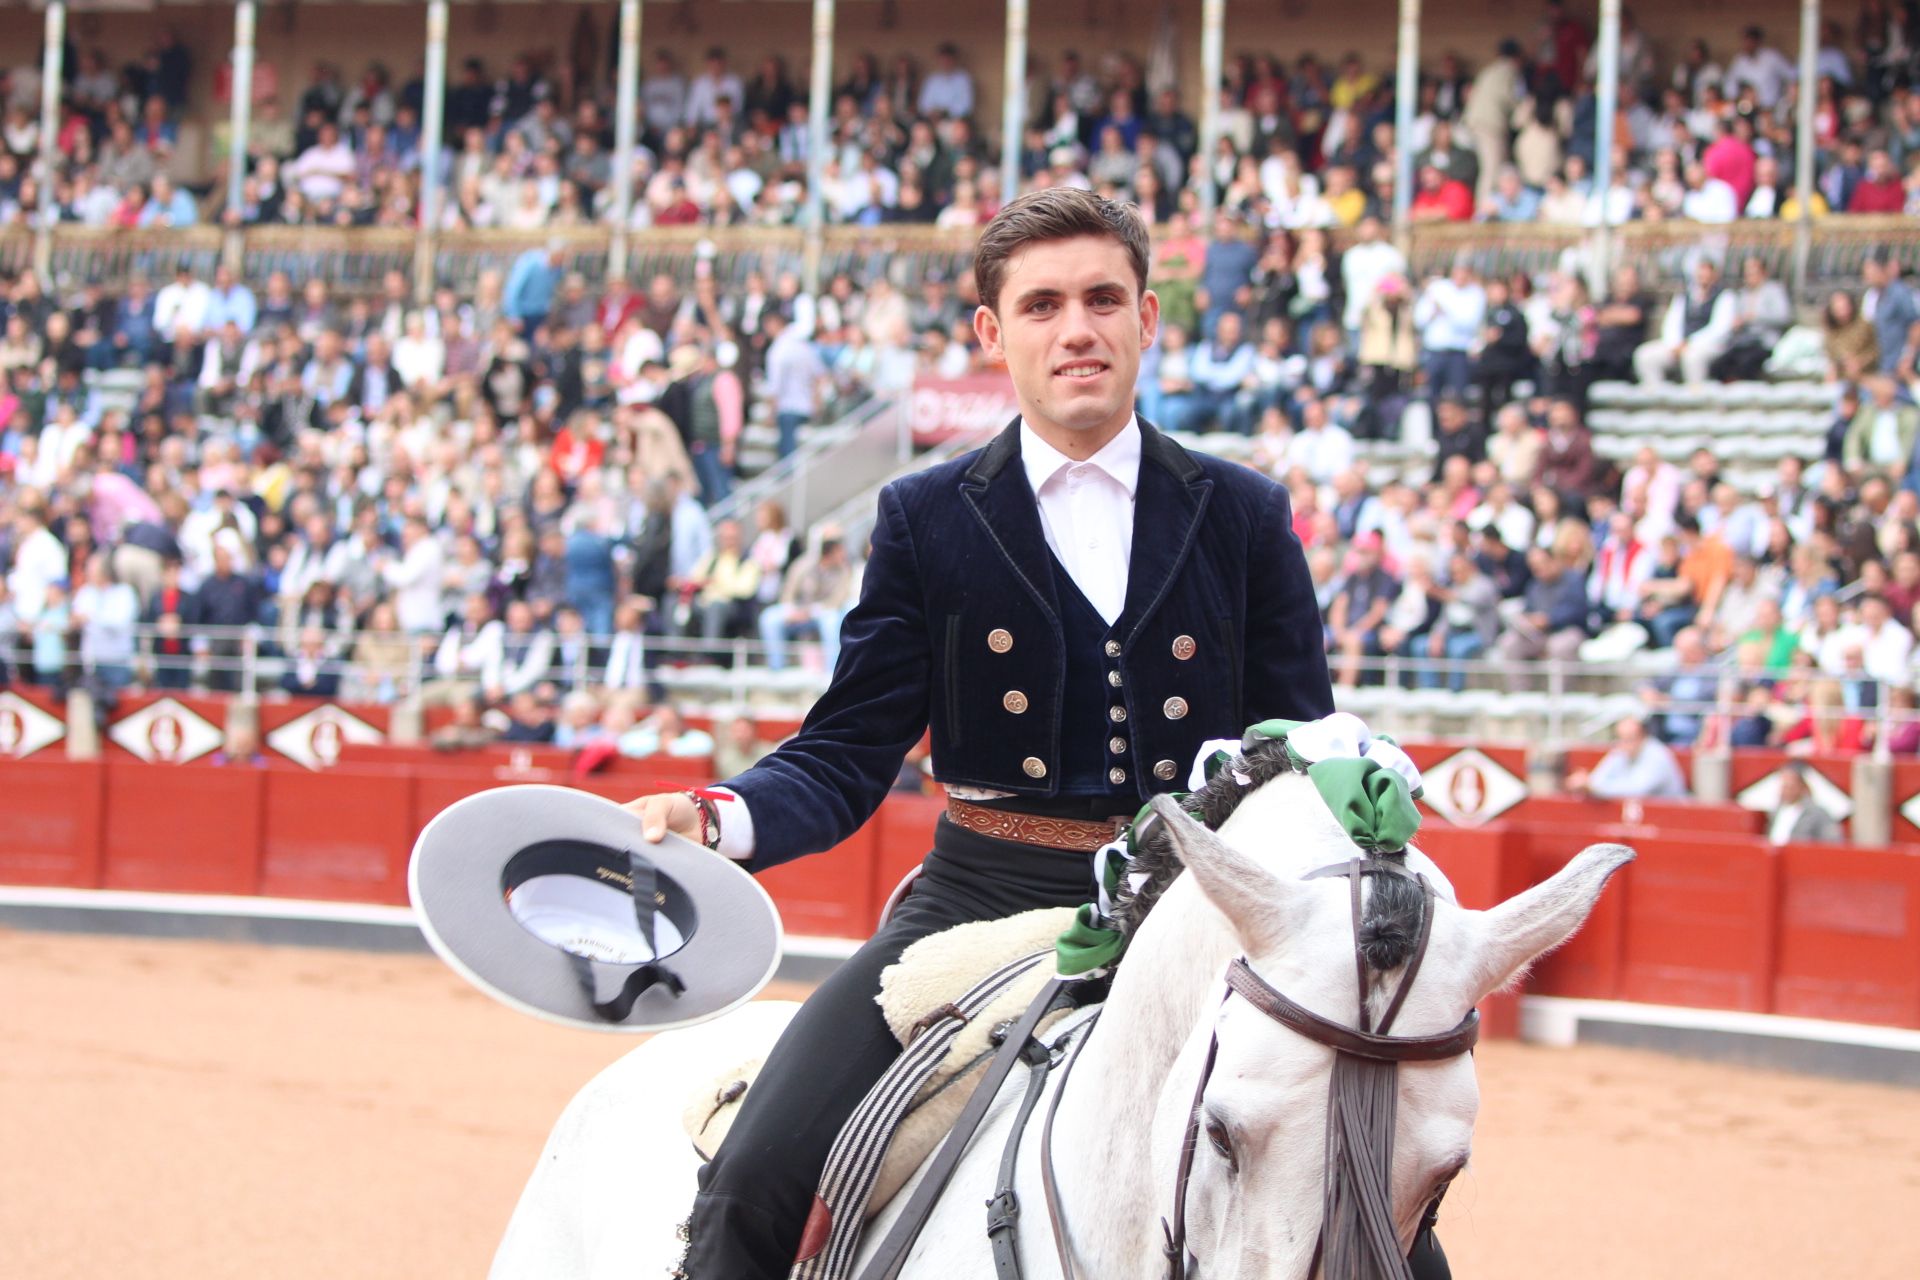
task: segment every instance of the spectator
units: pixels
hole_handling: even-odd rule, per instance
[[[113,579],[107,552],[91,554],[86,563],[86,582],[73,594],[69,624],[80,631],[79,657],[84,671],[97,689],[111,697],[126,688],[133,680],[133,660],[136,648],[135,629],[139,616],[139,600],[133,588]]]
[[[1842,449],[1842,462],[1849,473],[1859,477],[1869,468],[1899,479],[1907,473],[1920,435],[1920,411],[1912,403],[1897,399],[1899,386],[1893,377],[1883,373],[1868,377],[1863,383],[1871,399],[1857,411],[1847,429]]]
[[[1614,730],[1615,742],[1590,772],[1576,771],[1567,777],[1568,791],[1598,799],[1676,799],[1688,796],[1688,787],[1670,747],[1648,735],[1641,720],[1630,716],[1617,721]]]
[[[772,401],[779,435],[779,457],[787,457],[797,446],[801,428],[815,422],[828,372],[810,336],[780,310],[768,311],[762,323],[768,337],[766,369],[769,396]]]
[[[1336,656],[1334,683],[1349,687],[1358,684],[1364,659],[1383,655],[1381,629],[1389,609],[1400,592],[1400,583],[1382,566],[1382,538],[1376,531],[1354,537],[1349,563],[1328,610],[1329,653]]]
[[[656,755],[684,758],[708,757],[714,754],[715,746],[712,736],[705,731],[689,727],[677,708],[670,704],[661,704],[650,717],[618,738],[618,750],[625,756],[640,758]]]
[[[1423,351],[1422,363],[1431,396],[1463,395],[1471,382],[1471,352],[1481,344],[1489,304],[1486,292],[1476,279],[1469,261],[1457,258],[1448,277],[1435,279],[1421,293],[1414,307],[1414,322],[1419,329]]]
[[[1813,796],[1807,780],[1806,766],[1795,763],[1787,766],[1780,772],[1780,783],[1775,808],[1768,822],[1768,842],[1774,846],[1809,843],[1841,843],[1844,838],[1838,823]]]
[[[756,619],[753,612],[759,586],[760,566],[743,553],[741,528],[737,520],[724,520],[714,527],[714,546],[691,571],[688,588],[693,591],[700,635],[709,640],[744,638],[754,633]]]
[[[760,738],[758,726],[751,716],[743,714],[731,717],[727,722],[713,749],[714,771],[718,776],[733,777],[751,767],[773,750],[775,744]]]
[[[1709,364],[1709,376],[1721,381],[1752,380],[1762,377],[1767,359],[1793,320],[1792,304],[1784,286],[1769,276],[1764,263],[1757,255],[1746,259],[1743,265],[1743,287],[1734,294],[1734,315],[1725,350]]]
[[[1639,382],[1656,384],[1677,370],[1686,383],[1705,382],[1711,362],[1723,353],[1733,329],[1737,312],[1736,297],[1722,286],[1717,265],[1703,256],[1695,264],[1692,283],[1670,303],[1659,337],[1637,348],[1633,361]]]
[[[852,604],[856,585],[844,541],[836,529],[823,530],[818,551],[795,562],[787,573],[778,601],[763,608],[759,618],[759,632],[766,649],[768,667],[779,671],[787,665],[786,646],[796,639],[810,638],[821,642],[824,669],[831,672],[838,659],[840,622]]]
[[[1238,403],[1238,394],[1253,372],[1255,349],[1243,340],[1241,314],[1227,310],[1214,321],[1214,338],[1193,354],[1188,367],[1193,389],[1185,398],[1183,415],[1168,424],[1175,430],[1196,431],[1216,423],[1222,430],[1249,435],[1253,425]]]
[[[293,696],[324,698],[338,697],[341,687],[341,677],[337,663],[331,653],[325,632],[318,627],[310,626],[301,629],[296,647],[290,655],[280,681],[281,690]]]
[[[1584,583],[1578,571],[1561,553],[1536,547],[1526,556],[1530,578],[1521,600],[1501,609],[1503,628],[1495,644],[1496,653],[1503,661],[1512,662],[1542,658],[1565,662],[1576,659],[1581,643],[1586,639],[1587,603]]]
[[[1895,368],[1907,334],[1915,320],[1920,318],[1920,305],[1916,304],[1913,293],[1901,278],[1900,263],[1884,250],[1877,250],[1868,255],[1862,269],[1865,288],[1860,311],[1874,327],[1878,342],[1881,372],[1890,372]]]

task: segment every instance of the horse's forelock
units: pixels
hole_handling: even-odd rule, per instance
[[[1400,875],[1367,876],[1369,890],[1357,941],[1360,952],[1372,969],[1383,973],[1398,968],[1409,959],[1418,939],[1424,903],[1419,885]],[[1276,777],[1297,771],[1281,740],[1267,740],[1255,744],[1181,802],[1187,813],[1212,830],[1218,830],[1251,794]],[[1129,879],[1145,875],[1137,890],[1123,884],[1116,896],[1115,918],[1122,933],[1131,936],[1183,868],[1170,833],[1160,827],[1141,843],[1129,868]],[[1375,855],[1404,869],[1405,854]]]

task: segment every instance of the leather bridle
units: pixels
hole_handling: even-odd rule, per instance
[[[1390,1173],[1398,1067],[1401,1062],[1449,1060],[1473,1049],[1479,1034],[1479,1013],[1472,1009],[1451,1031],[1429,1036],[1392,1036],[1390,1030],[1418,975],[1431,936],[1434,892],[1425,877],[1383,859],[1359,858],[1317,869],[1304,878],[1348,877],[1359,1001],[1357,1029],[1337,1023],[1298,1004],[1260,978],[1242,955],[1228,966],[1223,1004],[1235,994],[1273,1020],[1336,1052],[1329,1094],[1326,1185],[1321,1226],[1308,1276],[1324,1261],[1327,1280],[1363,1275],[1411,1280],[1391,1217]],[[1422,890],[1420,933],[1400,981],[1375,1029],[1367,1007],[1368,963],[1360,948],[1363,877],[1386,874],[1412,879]],[[1200,1132],[1202,1102],[1219,1052],[1217,1028],[1208,1050],[1185,1131],[1176,1178],[1171,1224],[1162,1219],[1169,1280],[1190,1280],[1199,1261],[1187,1249],[1186,1202]]]

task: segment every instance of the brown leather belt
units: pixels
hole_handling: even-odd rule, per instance
[[[1032,815],[991,808],[955,798],[948,798],[947,818],[956,825],[987,837],[1067,851],[1091,852],[1113,840],[1130,819],[1123,817],[1100,821]]]

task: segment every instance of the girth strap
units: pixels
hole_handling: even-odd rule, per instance
[[[1019,1280],[1022,1274],[1019,1262],[1017,1235],[1020,1206],[1015,1185],[1019,1150],[1026,1126],[1044,1089],[1053,1064],[1052,1054],[1049,1046],[1031,1037],[1021,1048],[1020,1060],[1029,1068],[1027,1086],[1004,1147],[994,1196],[988,1201],[987,1231],[991,1245],[996,1275],[1000,1280]]]
[[[1063,993],[1076,984],[1074,980],[1054,978],[1045,986],[1007,1036],[901,1214],[865,1268],[859,1273],[859,1280],[896,1280],[915,1242],[1007,1076],[1021,1059],[1023,1049],[1042,1019],[1055,1008]]]

